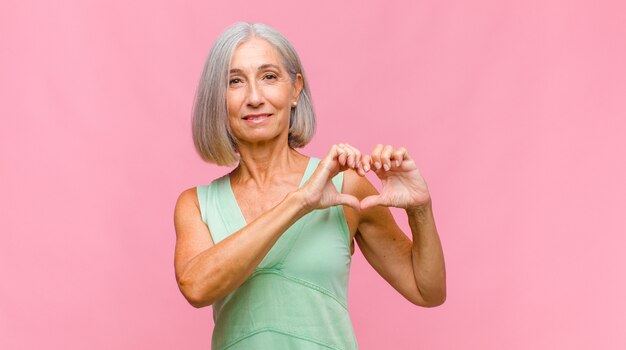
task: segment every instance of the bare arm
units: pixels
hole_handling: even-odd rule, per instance
[[[407,211],[408,218],[412,236],[412,242],[396,223],[388,207],[376,206],[364,210],[358,215],[359,223],[355,237],[361,251],[368,262],[391,286],[413,304],[426,307],[439,306],[445,299],[445,270],[442,250],[430,205],[423,212]],[[379,193],[367,178],[359,176],[355,171],[345,171],[345,192],[353,194],[360,199]]]
[[[413,210],[406,210],[413,239],[412,250],[412,262],[415,278],[421,299],[427,306],[435,306],[440,305],[445,301],[446,295],[446,279],[444,257],[442,248],[438,233],[435,224],[431,203]]]
[[[352,159],[352,168],[357,171],[345,171],[345,192],[354,195],[361,200],[358,229],[355,238],[364,256],[377,272],[408,300],[417,305],[428,307],[441,305],[446,299],[446,280],[444,256],[433,214],[430,195],[423,178],[405,149],[394,150],[391,146],[378,145],[371,154],[361,156],[358,150],[349,145],[343,144],[345,151]],[[405,208],[407,214],[413,241],[399,228],[389,210],[390,206]],[[380,194],[364,175],[371,168],[383,182],[383,190]],[[361,160],[361,166],[357,166],[358,160]],[[379,167],[373,168],[377,162]]]
[[[177,234],[176,263],[177,280],[181,291],[191,305],[198,308],[210,305],[216,300],[229,294],[242,284],[252,273],[286,229],[307,213],[302,198],[292,192],[277,205],[240,230],[214,245],[197,237],[205,235],[210,236],[208,230],[202,221],[195,197],[195,189],[184,192],[180,197],[175,208],[175,225]],[[198,254],[191,257],[198,248],[198,243],[204,244],[204,249]],[[206,229],[200,229],[200,224]]]
[[[212,242],[208,228],[202,221],[195,188],[183,192],[177,201],[174,218],[177,237],[175,259],[176,278],[181,291],[190,304],[198,308],[210,305],[216,300],[226,296],[240,286],[252,273],[282,234],[294,223],[303,216],[313,210],[341,204],[359,208],[359,202],[354,196],[337,193],[331,180],[339,172],[348,168],[339,164],[337,148],[333,146],[326,157],[322,160],[308,181],[299,189],[290,193],[276,206],[263,214],[240,230],[232,234],[217,244]]]

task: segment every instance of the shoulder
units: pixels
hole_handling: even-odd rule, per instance
[[[175,207],[175,217],[176,217],[194,212],[200,212],[200,207],[197,194],[197,187],[195,186],[190,188],[186,189],[178,196]]]
[[[207,191],[212,187],[217,184],[226,181],[229,175],[228,173],[223,175],[212,180],[210,183],[201,185],[194,186],[184,190],[180,194],[177,199],[176,206],[185,207],[195,206],[199,211],[200,207],[199,198],[204,194],[206,195]]]
[[[194,186],[189,188],[182,191],[178,197],[177,201],[177,205],[180,204],[187,205],[191,203],[198,203],[198,197],[197,199],[198,190],[198,186]]]
[[[343,182],[342,193],[349,194],[354,196],[361,200],[366,197],[372,195],[378,194],[379,193],[367,177],[361,176],[353,169],[349,169],[343,172],[344,176]]]
[[[373,226],[383,230],[387,230],[391,227],[395,227],[396,225],[389,208],[382,206],[374,206],[356,213],[359,223],[359,232],[362,233],[363,231],[372,232],[368,228]],[[374,186],[367,177],[361,176],[352,169],[344,170],[344,188],[342,189],[342,193],[353,195],[360,201],[369,196],[375,196],[379,194],[378,190]]]

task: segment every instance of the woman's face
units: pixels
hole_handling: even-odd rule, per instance
[[[231,69],[229,73],[229,86],[227,90],[227,103],[230,126],[234,136],[240,144],[245,143],[256,143],[270,141],[282,136],[287,140],[289,125],[290,112],[293,102],[297,100],[303,85],[302,77],[299,73],[296,80],[293,84],[286,70],[282,63],[278,52],[265,40],[254,38],[238,46],[231,61]]]

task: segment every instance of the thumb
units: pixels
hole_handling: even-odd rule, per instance
[[[347,194],[338,193],[338,198],[337,198],[339,203],[338,204],[350,206],[351,207],[358,211],[360,211],[361,206],[359,200],[354,196]]]
[[[365,198],[360,202],[360,206],[361,210],[364,210],[371,207],[381,204],[381,202],[380,195],[373,195]]]

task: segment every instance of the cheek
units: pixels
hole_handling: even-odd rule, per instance
[[[287,106],[290,106],[291,102],[290,101],[290,93],[284,89],[275,89],[270,92],[267,93],[268,100],[272,101],[272,104],[276,106],[277,107],[281,107],[283,108]]]
[[[229,115],[237,115],[240,108],[241,102],[241,96],[238,95],[240,94],[232,93],[227,93],[226,98],[227,108]]]

